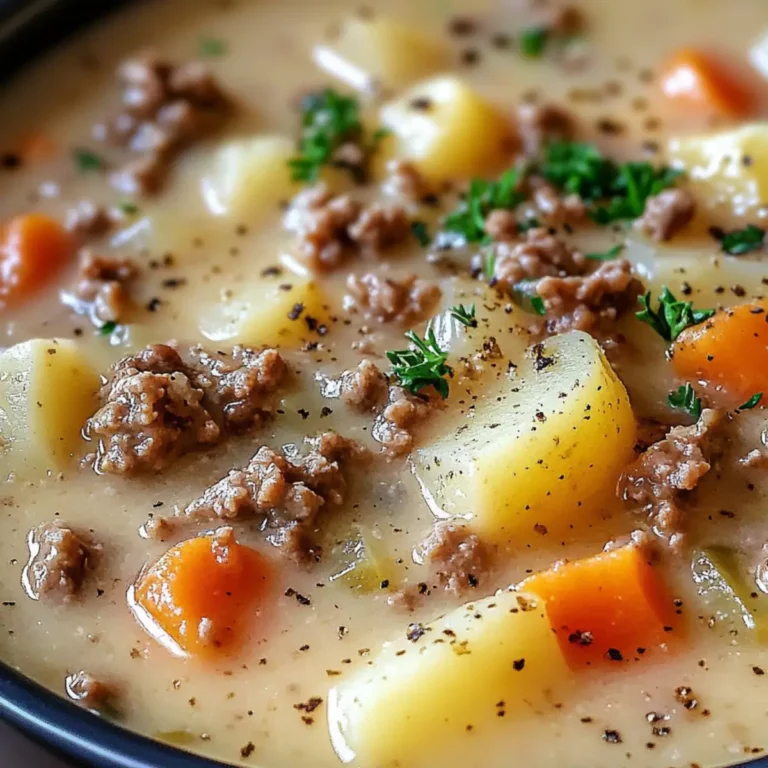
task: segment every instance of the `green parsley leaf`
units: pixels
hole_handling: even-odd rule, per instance
[[[478,324],[475,315],[476,309],[474,303],[467,307],[462,304],[449,308],[450,315],[463,325],[467,327],[476,328]]]
[[[599,253],[601,252],[589,253],[585,254],[585,258],[592,260],[606,261],[616,258],[624,248],[624,244],[618,244],[605,252]]]
[[[315,182],[318,178],[321,167],[331,162],[335,151],[346,142],[359,142],[363,131],[359,115],[359,106],[356,98],[343,96],[329,88],[322,92],[308,96],[302,106],[302,137],[299,144],[299,155],[289,161],[293,181]]]
[[[738,410],[744,410],[751,409],[757,406],[760,402],[762,398],[763,393],[759,392],[749,398],[746,402],[739,406],[738,405]]]
[[[371,137],[371,147],[375,150],[378,146],[384,139],[392,134],[391,128],[383,127],[378,127],[373,133]]]
[[[485,218],[493,210],[514,208],[525,200],[525,195],[517,190],[521,177],[519,169],[511,169],[502,174],[498,181],[488,181],[480,179],[472,179],[467,194],[457,210],[448,215],[443,221],[443,229],[460,234],[468,242],[483,242],[488,239],[485,230]]]
[[[760,227],[750,224],[745,228],[728,232],[724,235],[721,241],[722,250],[732,255],[741,255],[763,247],[765,240],[766,231]]]
[[[217,38],[203,37],[198,40],[198,55],[202,57],[216,57],[224,55],[227,51],[227,44],[222,40]]]
[[[522,31],[519,40],[519,46],[521,54],[527,58],[537,58],[542,56],[550,35],[549,30],[545,27],[532,27]]]
[[[702,407],[701,399],[697,397],[695,391],[690,383],[686,383],[684,386],[680,386],[677,390],[669,393],[668,400],[670,407],[684,411],[697,421],[701,415]]]
[[[693,310],[692,302],[678,301],[665,285],[660,295],[656,312],[651,307],[651,291],[647,292],[644,296],[638,298],[643,309],[636,313],[636,317],[649,325],[664,339],[670,342],[675,340],[683,330],[706,320],[714,314],[714,309]]]
[[[433,329],[429,329],[423,340],[414,331],[409,330],[405,335],[413,345],[406,350],[386,351],[387,357],[392,364],[392,372],[398,378],[400,385],[414,394],[427,387],[433,386],[441,397],[446,398],[449,392],[449,383],[444,377],[452,374],[452,369],[446,364],[447,352],[442,351],[439,346]]]
[[[117,323],[114,321],[106,321],[98,330],[99,336],[109,336],[115,331],[117,327]]]
[[[80,148],[76,148],[73,152],[75,162],[79,171],[83,173],[102,171],[105,167],[105,163],[99,155],[87,149]]]
[[[483,271],[484,275],[488,281],[492,281],[495,276],[495,269],[496,255],[494,249],[490,246],[483,255],[484,259],[483,266]]]
[[[139,212],[139,208],[136,204],[131,201],[122,201],[118,203],[118,207],[123,214],[130,215],[135,215]]]
[[[546,314],[546,308],[543,299],[537,294],[536,288],[539,280],[526,280],[516,283],[512,288],[511,293],[513,300],[526,311],[542,316]]]
[[[431,241],[426,222],[418,220],[411,221],[410,227],[413,234],[423,248],[430,245]]]

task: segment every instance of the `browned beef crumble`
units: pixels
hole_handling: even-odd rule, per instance
[[[512,211],[501,209],[494,209],[487,216],[484,223],[484,228],[488,236],[493,240],[498,242],[511,241],[516,240],[518,233],[518,225],[516,217]]]
[[[531,177],[529,183],[539,219],[551,225],[559,226],[577,224],[585,220],[587,213],[587,207],[579,195],[575,194],[570,194],[562,196],[556,188],[548,182],[538,177]]]
[[[65,222],[66,229],[81,237],[96,236],[105,234],[111,230],[117,220],[108,209],[89,200],[82,200],[75,206],[67,211]]]
[[[530,156],[537,156],[542,149],[548,142],[560,140],[571,139],[574,133],[574,119],[572,113],[562,108],[552,104],[545,104],[523,103],[518,108],[517,116],[519,131],[525,153]]]
[[[466,526],[453,523],[439,523],[434,528],[430,536],[423,542],[421,549],[426,561],[430,563],[439,582],[445,589],[457,595],[461,595],[479,586],[485,579],[491,567],[491,553],[487,547],[477,536],[469,531]]]
[[[332,270],[340,265],[347,255],[355,251],[365,256],[377,256],[379,252],[403,241],[410,235],[410,224],[403,206],[375,204],[365,207],[347,195],[334,196],[324,184],[319,184],[300,193],[294,199],[285,217],[285,227],[297,235],[299,255],[316,271]]]
[[[361,445],[329,431],[310,443],[310,451],[303,455],[276,451],[265,446],[259,449],[245,468],[231,471],[185,508],[185,515],[197,518],[216,518],[231,520],[260,515],[264,517],[270,530],[269,539],[282,548],[296,561],[306,563],[318,558],[321,550],[314,542],[321,514],[344,503],[347,490],[345,470],[349,465],[366,461],[369,455]]]
[[[665,538],[674,549],[680,549],[685,528],[686,502],[702,478],[711,470],[713,460],[719,456],[722,448],[721,427],[725,420],[721,412],[705,408],[695,425],[673,427],[663,439],[655,443],[639,456],[619,480],[618,490],[620,497],[646,514],[650,525],[657,534]]]
[[[127,164],[113,175],[113,185],[126,194],[150,194],[157,191],[165,181],[173,158],[181,148],[218,127],[230,111],[231,103],[207,68],[199,62],[175,64],[162,59],[152,52],[146,52],[122,62],[118,70],[118,77],[123,87],[123,110],[111,119],[93,127],[95,138],[123,147],[142,156]]]
[[[676,188],[666,190],[647,199],[642,217],[636,220],[635,227],[639,229],[658,241],[666,241],[670,239],[688,224],[693,218],[695,211],[695,200],[688,190]]]
[[[138,266],[132,260],[124,258],[99,256],[89,250],[84,250],[79,253],[78,280],[74,293],[76,301],[72,303],[76,310],[88,314],[96,325],[101,325],[108,322],[122,322],[131,306],[129,286],[139,274]]]
[[[388,185],[395,194],[409,201],[419,201],[429,193],[429,188],[422,174],[414,164],[408,161],[400,159],[391,160],[387,167],[388,177]]]
[[[347,288],[353,305],[361,308],[366,316],[371,316],[382,322],[398,322],[404,324],[410,324],[427,316],[434,308],[441,296],[441,289],[435,284],[419,278],[414,273],[398,279],[370,272],[360,276],[351,273],[347,279]]]
[[[264,421],[271,413],[271,398],[285,379],[287,371],[284,361],[275,350],[269,349],[260,352],[236,346],[229,357],[213,357],[195,347],[190,352],[190,363],[185,362],[178,350],[167,345],[155,344],[117,362],[101,391],[102,406],[86,423],[85,433],[96,445],[96,453],[92,458],[96,472],[131,475],[162,470],[183,454],[219,442],[227,433],[243,431]]]
[[[391,458],[404,456],[411,452],[415,440],[414,431],[441,405],[442,401],[435,391],[424,390],[414,394],[398,386],[392,386],[389,390],[388,404],[375,420],[372,432],[374,439],[382,444],[384,453]]]
[[[388,388],[388,381],[386,377],[374,363],[368,359],[364,359],[358,365],[356,369],[343,373],[341,380],[341,397],[348,405],[358,411],[365,412],[375,411],[383,405],[387,398]]]
[[[98,712],[112,706],[115,698],[115,690],[113,686],[97,678],[88,671],[81,671],[67,675],[65,679],[65,692],[69,698],[88,709]]]
[[[28,541],[30,557],[23,573],[23,581],[28,594],[35,599],[66,603],[71,602],[79,592],[86,577],[88,570],[94,566],[99,548],[86,540],[60,521],[40,524],[29,532]]]

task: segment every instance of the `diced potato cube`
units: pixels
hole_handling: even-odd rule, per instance
[[[636,425],[626,391],[606,360],[596,341],[584,332],[573,332],[552,338],[527,350],[526,358],[513,380],[504,382],[497,395],[478,403],[473,420],[463,422],[459,429],[417,452],[416,473],[433,501],[449,514],[469,516],[471,527],[485,539],[499,543],[536,544],[542,529],[559,533],[591,524],[614,495],[617,476],[632,456]]]
[[[391,18],[377,16],[370,19],[351,17],[345,21],[338,35],[331,45],[320,45],[315,48],[314,57],[317,64],[327,72],[353,88],[364,92],[370,90],[372,85],[379,83],[397,89],[448,67],[451,62],[446,46],[414,26]]]
[[[672,139],[669,146],[669,156],[676,166],[684,170],[689,181],[690,188],[704,207],[743,216],[751,214],[768,199],[768,123],[757,123],[706,135],[689,136]],[[743,158],[751,158],[747,164]]]
[[[233,141],[223,145],[214,157],[212,169],[202,179],[202,190],[205,201],[210,211],[216,215],[250,220],[254,216],[272,209],[276,211],[280,201],[290,199],[299,187],[292,180],[288,162],[296,153],[295,143],[285,136],[261,136]]]
[[[541,706],[556,684],[564,684],[568,673],[542,602],[524,593],[506,592],[460,607],[427,626],[411,625],[400,638],[386,645],[371,664],[330,692],[328,717],[332,741],[341,761],[371,766],[413,768],[423,764],[425,756],[439,748],[448,749],[455,740],[467,736],[467,725],[493,727],[498,721],[498,702],[503,702],[507,717],[533,712]]]
[[[398,99],[385,105],[381,111],[381,121],[394,135],[382,144],[381,156],[393,151],[395,155],[410,160],[429,181],[437,183],[446,180],[491,174],[498,170],[508,157],[513,135],[510,121],[494,107],[458,78],[450,76],[441,76],[415,86]]]
[[[80,431],[86,419],[97,407],[96,396],[100,384],[98,376],[74,341],[65,339],[34,339],[9,348],[0,355],[0,452],[3,468],[25,477],[41,476],[50,470],[61,470],[82,447]]]
[[[265,278],[237,289],[232,296],[203,311],[200,321],[200,330],[206,338],[218,342],[224,341],[252,346],[264,345],[286,347],[298,346],[305,340],[319,338],[317,329],[329,321],[328,305],[321,290],[315,282],[296,276],[273,278]]]

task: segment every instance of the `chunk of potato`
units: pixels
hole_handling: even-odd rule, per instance
[[[254,216],[270,209],[276,210],[281,200],[288,200],[299,187],[292,179],[288,162],[296,153],[295,143],[287,137],[277,135],[273,136],[260,136],[232,141],[223,145],[214,156],[212,168],[201,180],[203,196],[208,207],[215,215],[249,220]]]
[[[412,25],[390,18],[377,16],[370,19],[351,17],[345,21],[338,35],[331,45],[318,45],[314,51],[315,62],[324,70],[353,88],[365,92],[378,83],[397,89],[404,87],[417,80],[449,67],[450,59],[446,46]]]
[[[100,383],[98,376],[74,341],[65,339],[34,339],[9,348],[0,355],[0,452],[3,468],[29,478],[64,468],[81,447],[82,441],[80,430],[86,418],[93,413],[97,405],[96,398]]]
[[[204,336],[213,341],[224,341],[252,346],[264,345],[286,347],[299,346],[303,340],[318,338],[317,328],[329,322],[328,306],[323,293],[315,282],[292,274],[290,277],[264,278],[236,289],[232,296],[203,311],[200,321],[200,329]]]
[[[491,174],[498,170],[508,157],[513,140],[512,126],[507,118],[460,79],[450,76],[441,76],[415,86],[398,99],[383,106],[380,114],[381,122],[394,134],[383,143],[381,155],[385,159],[389,152],[411,161],[428,180],[435,183],[452,179]]]
[[[589,524],[614,496],[617,476],[632,456],[636,427],[626,390],[609,365],[595,340],[581,331],[556,336],[530,348],[515,378],[502,386],[496,397],[486,398],[477,408],[472,421],[464,421],[459,429],[417,452],[417,473],[426,492],[446,513],[469,516],[471,527],[484,538],[502,544],[513,542],[521,546],[541,539],[542,526],[554,534]]]
[[[498,703],[503,701],[507,717],[535,711],[551,693],[554,685],[564,686],[568,673],[550,623],[540,601],[524,593],[506,592],[462,606],[427,626],[411,625],[400,638],[386,645],[371,664],[330,692],[328,715],[332,741],[341,761],[367,765],[413,767],[423,764],[424,756],[466,735],[467,726],[491,726],[497,721]]]
[[[673,138],[668,147],[670,159],[686,173],[691,189],[702,206],[717,211],[743,216],[751,214],[768,200],[768,123],[756,123],[711,134]],[[750,164],[745,164],[744,157],[752,158]]]

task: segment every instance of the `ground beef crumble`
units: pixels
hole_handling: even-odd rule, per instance
[[[113,686],[100,680],[90,673],[83,670],[67,675],[65,679],[65,692],[70,699],[87,708],[98,712],[112,706],[115,699],[115,690]]]
[[[364,359],[353,371],[345,371],[341,378],[341,397],[349,406],[360,412],[371,412],[379,409],[387,398],[388,386],[388,381],[386,377],[374,363],[368,359]]]
[[[410,223],[404,208],[398,205],[387,205],[375,203],[365,207],[347,195],[334,195],[322,182],[298,194],[294,199],[285,216],[284,225],[287,230],[296,233],[299,255],[316,271],[335,270],[350,253],[355,252],[365,256],[376,256],[382,251],[405,240],[410,234]]]
[[[200,61],[177,64],[164,60],[151,51],[123,61],[118,70],[118,77],[123,87],[121,112],[111,119],[94,126],[94,137],[137,153],[141,157],[128,163],[113,175],[113,186],[127,194],[150,194],[159,190],[165,181],[173,158],[180,149],[219,126],[231,110],[231,103],[207,68]]]
[[[676,550],[680,548],[684,536],[687,499],[703,477],[711,470],[713,460],[717,458],[722,448],[721,428],[725,420],[721,412],[705,408],[695,425],[673,427],[663,439],[655,443],[640,455],[619,480],[618,491],[620,497],[645,513],[652,528]]]
[[[122,322],[131,306],[129,287],[139,274],[138,266],[132,260],[125,258],[100,256],[87,249],[80,252],[78,267],[78,281],[74,291],[74,301],[70,302],[77,311],[83,314],[88,314],[95,325],[99,326],[109,322]]]
[[[350,274],[347,279],[348,301],[351,305],[360,308],[366,316],[373,316],[381,322],[396,322],[404,324],[411,324],[415,321],[422,319],[432,311],[441,297],[441,289],[435,284],[419,278],[414,274],[398,279],[369,272],[361,276]]]
[[[46,600],[63,603],[71,602],[79,592],[88,572],[95,564],[100,548],[79,535],[60,521],[56,520],[52,522],[40,524],[29,532],[28,541],[30,556],[23,573],[23,583],[27,592],[33,599]]]
[[[235,346],[230,357],[216,358],[195,347],[190,352],[190,362],[185,362],[176,348],[156,343],[117,362],[101,391],[102,407],[86,422],[85,435],[97,445],[95,454],[90,457],[97,472],[131,475],[162,470],[186,452],[218,443],[227,433],[243,431],[262,422],[271,412],[271,398],[287,376],[287,369],[280,355],[270,348],[261,352]]]
[[[382,444],[384,453],[390,458],[403,457],[412,451],[415,440],[414,431],[421,424],[437,409],[441,406],[443,401],[437,393],[429,389],[425,389],[416,394],[410,392],[399,386],[393,386],[389,388],[388,404],[375,420],[372,432],[374,439]]]
[[[420,547],[426,561],[430,563],[440,584],[448,591],[461,595],[479,586],[484,580],[490,570],[492,557],[489,548],[474,534],[468,531],[466,526],[453,523],[438,523],[430,535]]]
[[[93,237],[105,234],[111,230],[118,220],[108,209],[89,200],[83,200],[68,210],[65,219],[65,226],[67,230],[81,237]]]
[[[695,211],[695,200],[691,193],[683,189],[674,188],[665,190],[657,195],[651,197],[646,201],[644,213],[635,223],[635,227],[647,234],[657,241],[666,241],[670,239],[688,224],[693,218]]]
[[[306,563],[319,558],[321,549],[313,542],[321,514],[344,503],[347,490],[345,470],[348,466],[366,462],[370,455],[359,443],[328,431],[310,442],[310,450],[303,455],[276,451],[265,446],[259,449],[245,468],[231,471],[186,507],[185,514],[190,517],[232,520],[263,515],[270,530],[269,540],[280,547],[296,561]]]
[[[538,104],[526,102],[518,107],[517,117],[519,130],[525,153],[530,156],[535,157],[548,142],[570,139],[574,132],[574,119],[572,114],[559,106],[551,104]]]

